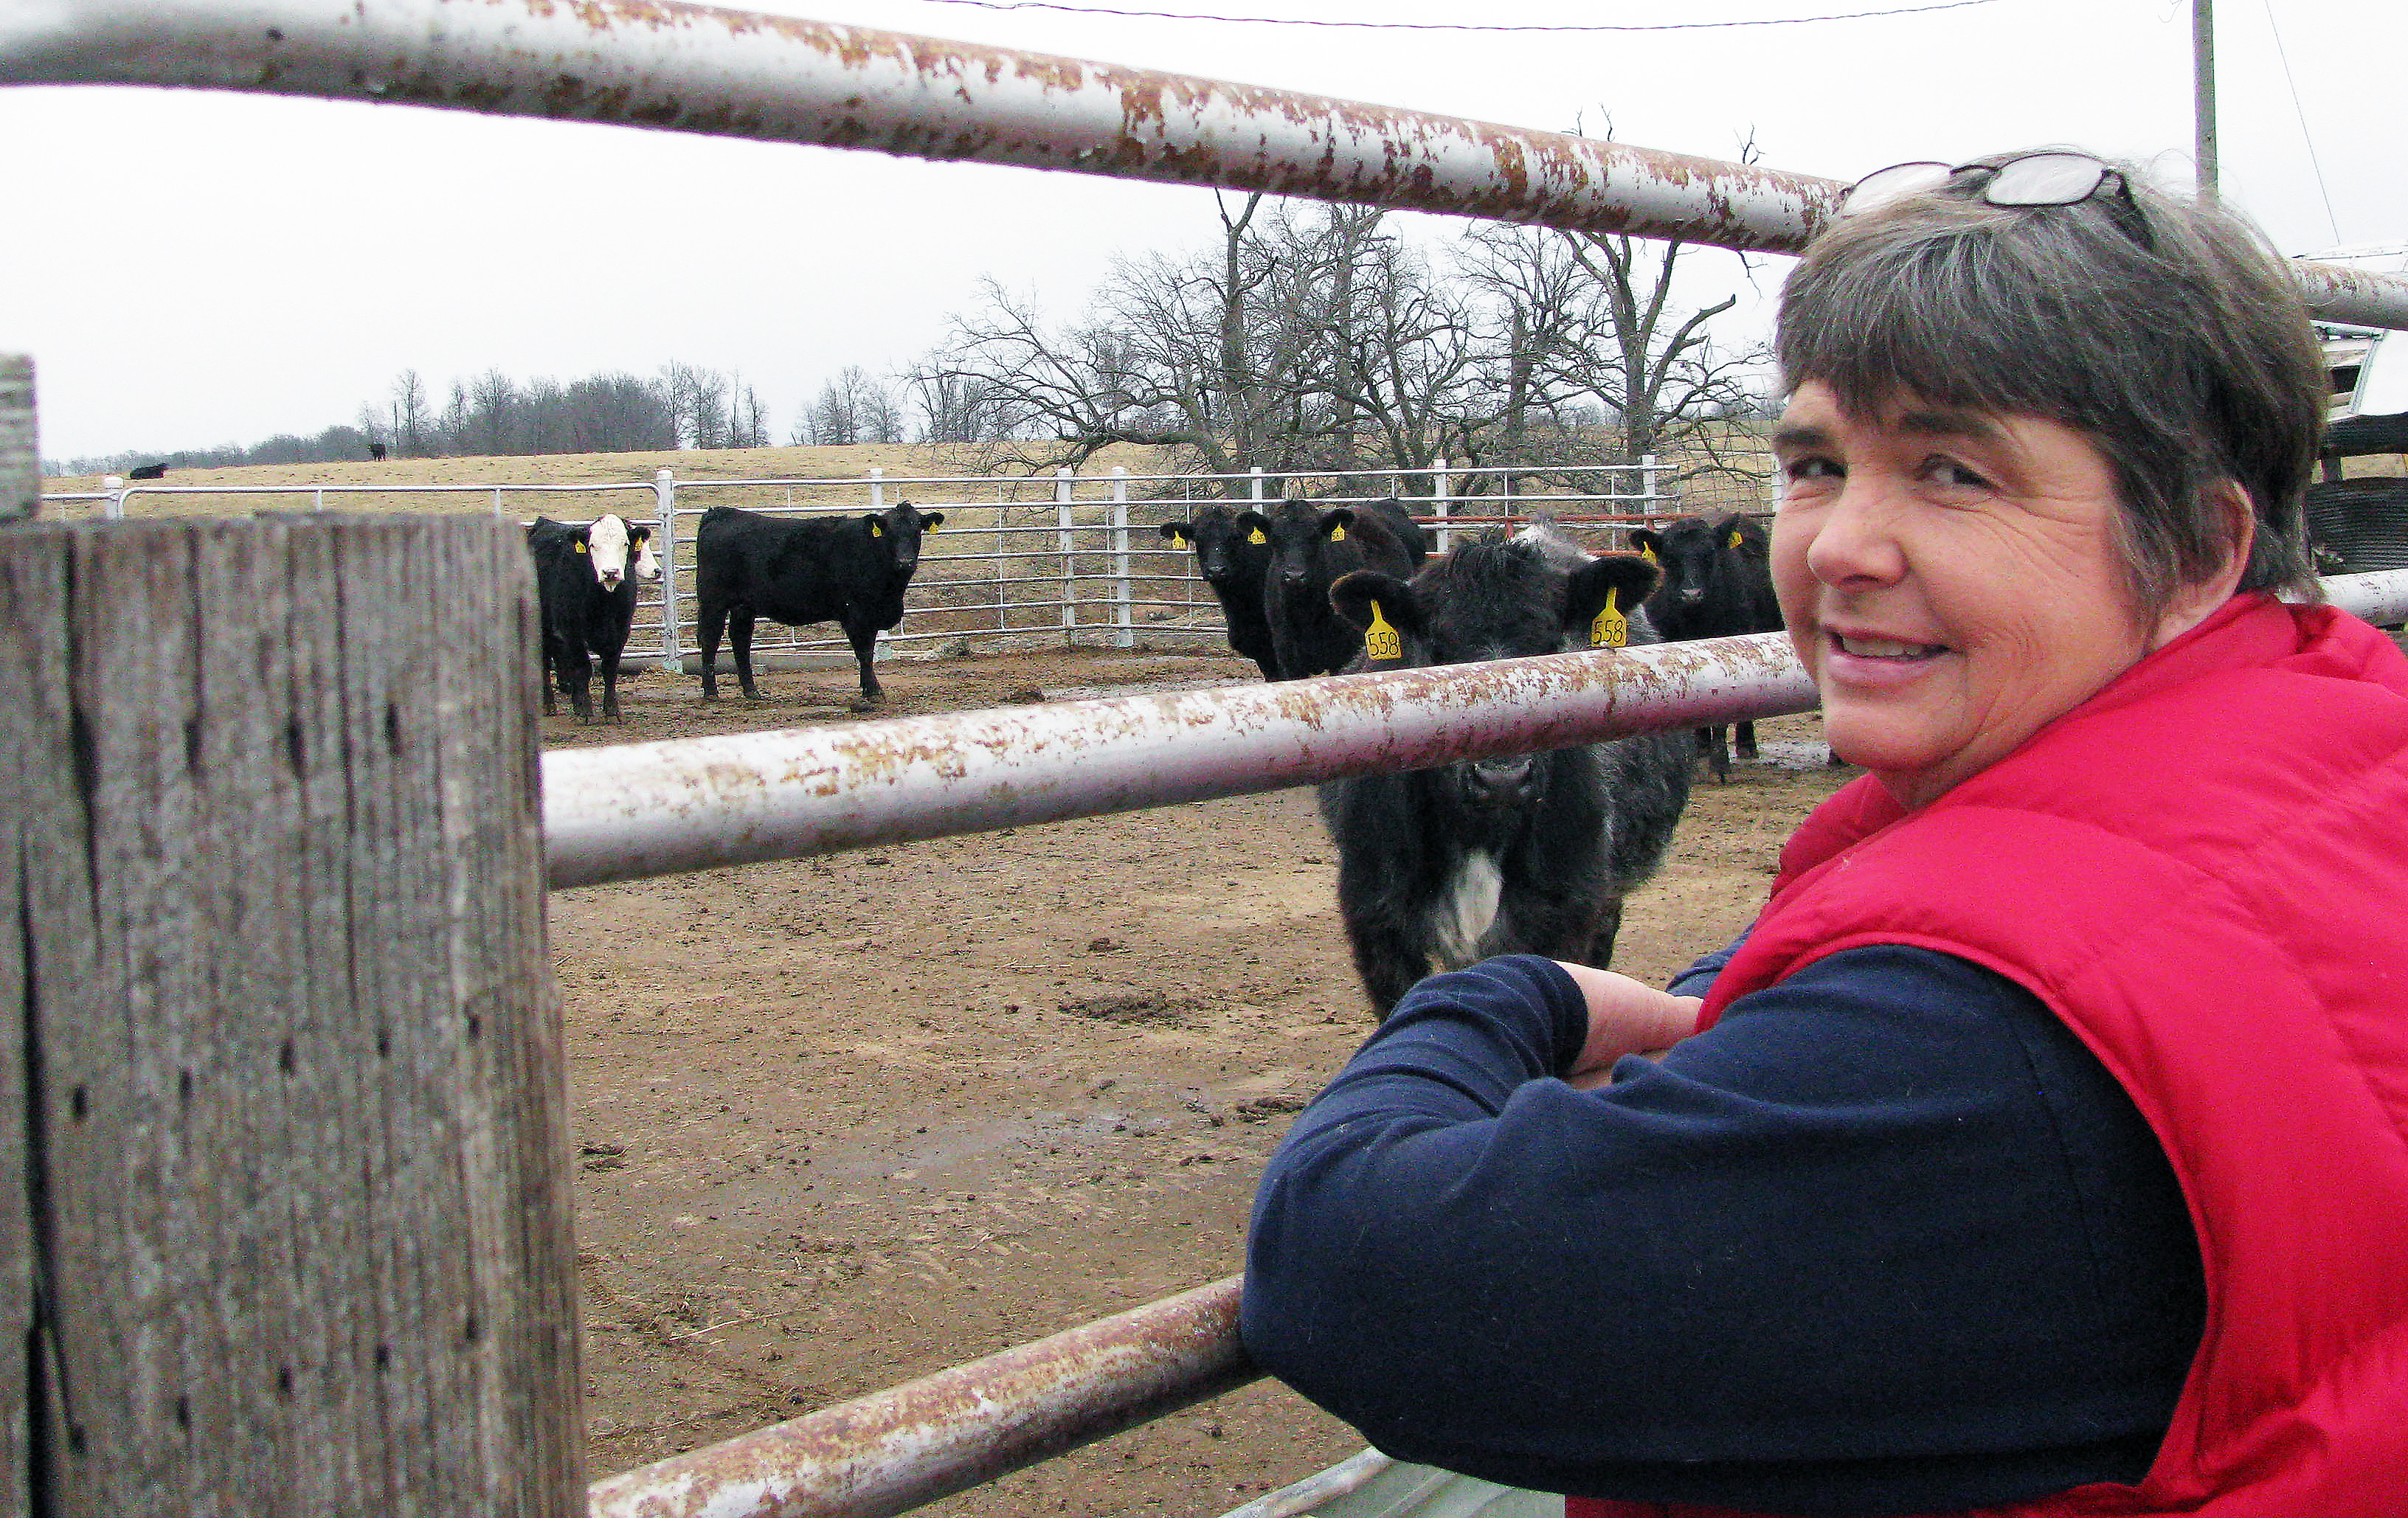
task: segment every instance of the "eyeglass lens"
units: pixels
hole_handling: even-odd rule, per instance
[[[2098,160],[2083,155],[2065,153],[2042,153],[2015,159],[2000,167],[1983,192],[1984,198],[1995,206],[2052,206],[2074,204],[2093,194],[2110,169]]]
[[[1842,198],[1840,208],[1841,215],[1862,210],[1890,200],[1942,185],[1949,179],[1951,171],[1948,165],[1938,162],[1908,162],[1880,169],[1857,181]]]

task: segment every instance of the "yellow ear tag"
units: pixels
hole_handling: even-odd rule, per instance
[[[1365,650],[1368,660],[1374,663],[1401,662],[1402,652],[1400,634],[1384,619],[1380,604],[1375,600],[1371,602],[1372,623],[1365,634]]]
[[[1659,561],[1652,547],[1642,545],[1640,550],[1640,556],[1650,565],[1657,565]]]
[[[1739,549],[1742,544],[1742,536],[1736,528],[1729,536],[1727,546],[1732,549]]]
[[[1332,528],[1328,537],[1332,541],[1343,541],[1346,535],[1343,525],[1337,525]]]
[[[878,523],[871,523],[870,527],[871,534],[874,538],[883,537],[882,528]]]
[[[1267,537],[1261,529],[1257,527],[1251,530],[1247,540],[1252,544],[1260,545],[1267,544]]]
[[[1627,645],[1628,635],[1628,619],[1616,609],[1618,592],[1610,589],[1603,608],[1593,620],[1590,630],[1591,646],[1602,648],[1620,648]]]
[[[573,544],[575,551],[583,555],[589,551],[587,544],[582,541],[578,541]]]

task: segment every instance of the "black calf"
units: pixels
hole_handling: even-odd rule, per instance
[[[1654,872],[1689,795],[1691,758],[1686,736],[1656,734],[1528,755],[1329,782],[1319,788],[1320,811],[1340,851],[1339,902],[1355,965],[1374,1009],[1382,1017],[1424,975],[1503,952],[1528,952],[1604,967],[1610,963],[1625,895]],[[1641,559],[1619,554],[1592,561],[1567,543],[1486,534],[1434,561],[1406,583],[1382,572],[1354,572],[1337,582],[1331,598],[1351,626],[1380,633],[1354,669],[1426,666],[1555,652],[1586,646],[1592,623],[1612,596],[1616,610],[1628,610],[1630,642],[1657,641],[1638,606],[1657,577]]]
[[[615,688],[637,597],[637,582],[657,579],[658,569],[650,549],[651,527],[629,524],[613,514],[579,527],[539,517],[526,531],[535,564],[540,608],[545,714],[555,714],[554,684],[568,699],[581,724],[594,720],[590,688],[594,666],[598,662],[603,682],[602,722],[613,724],[623,721]]]
[[[1278,679],[1297,679],[1343,670],[1362,646],[1361,630],[1337,614],[1330,602],[1330,587],[1343,575],[1369,568],[1400,579],[1412,573],[1415,561],[1383,511],[1374,507],[1317,508],[1312,503],[1292,497],[1263,510],[1247,510],[1237,519],[1240,526],[1264,532],[1270,558],[1265,582],[1264,602]]]
[[[1240,525],[1237,508],[1224,504],[1210,504],[1194,508],[1186,520],[1163,523],[1159,531],[1165,538],[1194,547],[1199,571],[1221,605],[1230,648],[1256,664],[1268,680],[1279,678],[1265,601],[1264,585],[1270,556],[1268,538],[1259,527]]]
[[[1770,580],[1769,537],[1760,523],[1747,516],[1728,514],[1681,518],[1658,532],[1640,528],[1629,534],[1633,547],[1653,553],[1661,568],[1663,581],[1645,606],[1652,623],[1664,640],[1683,641],[1783,630],[1784,623]],[[1727,780],[1731,762],[1725,747],[1725,728],[1719,725],[1696,730],[1717,782]],[[1738,723],[1737,747],[1741,758],[1753,761],[1758,754],[1753,723]]]
[[[841,626],[855,654],[864,706],[883,698],[874,669],[876,634],[900,625],[905,592],[919,562],[922,535],[943,523],[942,512],[921,513],[908,501],[876,514],[793,520],[721,506],[704,512],[697,529],[697,599],[704,698],[716,699],[715,658],[724,630],[730,634],[740,688],[747,699],[759,699],[752,666],[752,638],[756,617],[797,626],[832,620]]]

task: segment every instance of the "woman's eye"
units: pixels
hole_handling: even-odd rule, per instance
[[[1966,490],[1987,491],[1993,488],[1992,482],[1984,476],[1956,461],[1942,457],[1935,457],[1927,461],[1922,471],[1924,478],[1942,486]]]

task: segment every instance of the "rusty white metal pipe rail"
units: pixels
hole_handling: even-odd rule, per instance
[[[652,0],[12,0],[0,10],[0,83],[116,83],[258,92],[594,122],[1237,189],[1776,251],[1798,251],[1829,215],[1841,186],[1834,180],[1608,142],[1259,87],[882,31]],[[2408,279],[2329,265],[2300,265],[2311,307],[2329,321],[2408,329]]]
[[[1239,1278],[1228,1279],[890,1389],[606,1479],[590,1487],[590,1518],[882,1518],[930,1502],[1260,1378],[1238,1338]]]
[[[1811,709],[1816,695],[1780,634],[1173,694],[1063,702],[986,711],[558,752],[544,757],[545,829],[554,889],[1241,795],[1379,770],[1411,769],[1490,754],[1529,752],[1627,734]]]
[[[1639,732],[1771,717],[1813,709],[1816,695],[1782,635],[1765,635],[1462,666],[551,752],[544,757],[545,827],[554,889],[1169,805],[1614,738]],[[2381,623],[2408,619],[2408,570],[2326,580],[2333,603]]]

